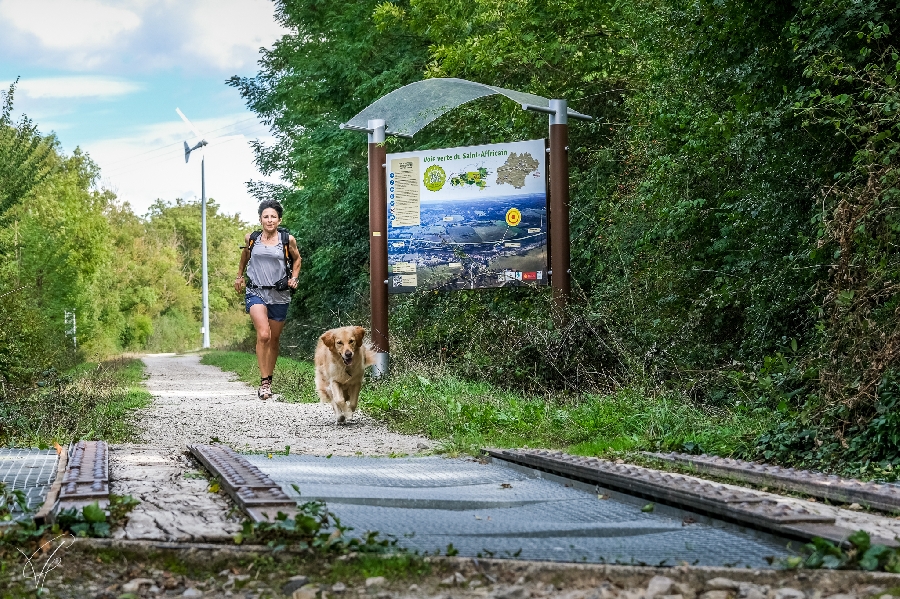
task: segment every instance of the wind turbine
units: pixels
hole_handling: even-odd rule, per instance
[[[201,154],[201,235],[202,289],[202,331],[203,337],[202,348],[210,348],[209,316],[208,287],[207,244],[205,177],[205,155]],[[191,152],[209,144],[183,113],[176,106],[177,113],[199,140],[193,147],[189,147],[188,142],[184,141],[185,162],[188,163]]]

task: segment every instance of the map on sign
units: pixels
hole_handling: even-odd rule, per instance
[[[547,284],[547,209],[545,140],[391,154],[387,156],[389,292],[402,293],[428,289],[472,289],[507,286]]]

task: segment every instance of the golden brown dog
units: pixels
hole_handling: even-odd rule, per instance
[[[331,404],[336,413],[339,424],[348,420],[356,410],[365,368],[374,363],[374,351],[362,343],[366,332],[362,326],[347,326],[329,330],[320,336],[315,353],[315,381],[317,391],[322,402]]]

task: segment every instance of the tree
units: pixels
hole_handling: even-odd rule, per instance
[[[0,92],[0,100],[2,104],[0,111],[0,223],[4,223],[6,213],[15,205],[20,202],[35,188],[51,174],[56,163],[57,140],[52,136],[43,136],[38,132],[37,127],[31,120],[23,116],[19,123],[13,124],[11,119],[15,89],[18,79],[4,92]]]

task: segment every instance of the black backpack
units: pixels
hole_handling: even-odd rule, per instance
[[[283,245],[285,261],[285,277],[281,280],[277,281],[274,286],[256,286],[251,280],[248,286],[252,288],[265,289],[274,289],[282,291],[289,289],[293,295],[295,290],[287,286],[287,281],[292,275],[292,269],[293,261],[289,252],[290,235],[288,229],[282,227],[278,227],[278,232],[280,241]],[[250,234],[248,245],[246,247],[251,255],[254,247],[262,234],[263,230],[257,230]]]

